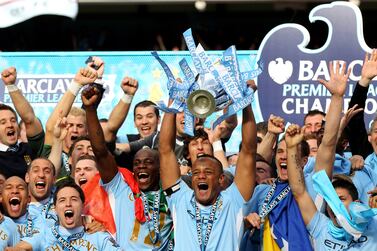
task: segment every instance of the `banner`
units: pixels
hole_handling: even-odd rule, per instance
[[[121,97],[123,92],[120,87],[121,80],[125,76],[133,77],[139,81],[139,88],[133,100],[127,119],[118,133],[123,142],[126,134],[137,133],[133,120],[133,106],[142,100],[163,101],[167,104],[168,92],[166,85],[168,79],[158,61],[151,54],[149,50],[145,52],[64,52],[40,53],[36,52],[28,53],[0,53],[0,70],[13,66],[17,68],[18,77],[16,83],[35,110],[35,112],[44,125],[53,109],[66,91],[73,77],[80,67],[85,67],[85,60],[90,56],[100,56],[105,62],[105,72],[103,77],[106,89],[104,97],[98,109],[99,118],[108,118],[110,113]],[[180,69],[180,61],[185,58],[189,66],[194,67],[189,52],[158,52],[159,56],[167,63],[175,77],[186,78]],[[251,71],[255,65],[256,51],[238,51],[239,64],[242,71]],[[238,127],[232,138],[228,143],[229,149],[238,149],[238,145],[241,138],[240,127]],[[0,79],[0,102],[12,105],[10,97],[4,85]],[[212,51],[207,53],[213,60],[222,56],[222,51]],[[206,126],[210,127],[212,122],[222,113],[218,112],[207,119]],[[75,101],[75,106],[81,106],[81,98],[79,94]],[[256,120],[261,121],[261,115],[256,113]],[[258,111],[257,104],[253,103],[254,110]],[[243,114],[238,113],[240,122]]]
[[[361,70],[366,52],[373,51],[366,45],[363,34],[363,23],[360,9],[355,4],[345,1],[319,5],[310,12],[308,19],[312,22],[320,21],[325,22],[328,27],[328,36],[326,42],[319,49],[308,49],[307,46],[310,40],[310,35],[317,36],[309,33],[306,28],[298,24],[282,24],[272,29],[263,40],[258,51],[257,59],[264,64],[265,69],[258,77],[258,90],[259,106],[265,121],[271,113],[281,116],[290,122],[302,125],[304,116],[308,111],[316,109],[327,112],[331,96],[327,89],[318,82],[319,77],[329,81],[328,61],[333,60],[344,60],[352,70],[344,100],[344,109],[347,109],[351,97],[356,83],[360,78]],[[374,80],[370,86],[365,111],[364,111],[367,126],[377,113],[377,103],[376,96],[377,90]]]
[[[0,28],[8,27],[24,21],[33,17],[41,15],[59,15],[69,17],[73,19],[77,16],[78,10],[78,4],[77,0],[0,0]]]

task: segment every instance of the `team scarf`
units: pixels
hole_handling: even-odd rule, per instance
[[[337,222],[342,228],[336,228],[331,221],[329,227],[331,236],[337,239],[351,241],[352,239],[357,240],[362,234],[366,229],[369,223],[376,214],[377,216],[377,209],[372,209],[367,206],[357,202],[352,202],[349,206],[349,212],[339,198],[332,184],[325,171],[323,170],[318,172],[313,175],[313,184],[314,188],[318,194],[322,196],[329,206],[333,212],[336,217]]]

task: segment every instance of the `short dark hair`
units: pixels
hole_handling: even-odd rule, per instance
[[[304,140],[302,140],[299,146],[301,147],[299,148],[301,153],[301,156],[299,157],[308,157],[310,154],[310,147],[308,143]]]
[[[332,183],[334,189],[341,188],[347,190],[351,196],[353,201],[355,201],[359,199],[359,196],[358,191],[355,185],[350,180],[338,176]]]
[[[193,165],[192,164],[190,159],[187,159],[187,158],[189,155],[189,147],[188,147],[191,141],[201,138],[204,140],[208,139],[208,135],[204,130],[203,128],[199,128],[199,129],[194,130],[194,136],[185,135],[184,139],[183,140],[184,145],[183,150],[183,155],[188,161],[189,166]]]
[[[151,106],[154,107],[154,112],[158,119],[160,116],[158,108],[157,110],[157,106],[154,102],[147,100],[143,100],[145,101],[142,101],[136,104],[134,108],[134,119],[136,116],[136,109],[139,107],[147,107]]]
[[[104,123],[108,122],[108,119],[107,118],[103,118],[99,119],[100,124],[101,123],[103,123],[106,122]]]
[[[310,110],[304,117],[304,123],[305,125],[306,118],[309,117],[317,115],[321,115],[325,117],[326,117],[326,113],[323,112],[317,109],[313,110]]]
[[[81,141],[86,140],[84,141],[89,141],[90,143],[90,139],[89,137],[85,135],[86,136],[80,136],[75,140],[72,142],[72,144],[69,149],[68,155],[71,156],[72,153],[74,149],[76,144]]]
[[[41,156],[42,157],[38,157],[32,160],[31,162],[27,167],[27,172],[29,172],[33,163],[37,160],[42,159],[48,161],[52,169],[52,172],[55,177],[56,173],[56,170],[54,165],[52,161],[49,159],[45,157]]]
[[[270,167],[272,176],[273,178],[277,177],[277,171],[275,167],[274,169],[274,166],[266,160],[265,159],[263,156],[257,153],[256,154],[256,161],[254,162],[262,162],[266,164]]]
[[[54,205],[56,205],[57,199],[57,195],[60,190],[66,187],[70,187],[75,189],[79,194],[81,200],[84,205],[85,200],[85,196],[83,191],[80,186],[77,185],[73,179],[73,178],[67,176],[63,179],[56,183],[56,189],[53,198]]]
[[[268,121],[262,121],[264,122],[260,122],[256,124],[256,126],[257,134],[259,132],[263,134],[264,136],[268,131]]]
[[[219,168],[220,172],[220,174],[224,173],[222,163],[215,157],[207,154],[203,154],[203,155],[198,156],[195,162],[206,159],[209,159],[215,161]]]
[[[7,110],[11,111],[15,116],[17,122],[18,120],[18,119],[16,111],[10,106],[4,104],[0,104],[0,111],[3,110]]]

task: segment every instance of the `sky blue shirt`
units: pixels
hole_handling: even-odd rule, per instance
[[[53,203],[53,197],[52,195],[50,196],[44,200],[39,202],[30,202],[28,206],[28,211],[30,215],[35,216],[42,216],[42,218],[47,220],[47,224],[50,226],[54,226],[56,221],[57,221],[57,216],[55,211],[55,207]]]
[[[362,250],[369,251],[376,250],[377,246],[377,221],[376,217],[370,222],[366,230],[362,235],[357,241],[343,241],[333,238],[329,232],[329,223],[331,220],[322,213],[317,212],[310,222],[307,226],[307,229],[312,237],[314,242],[314,247],[316,251],[338,251],[342,250],[353,251],[358,251]]]
[[[17,231],[17,225],[9,218],[5,216],[4,215],[4,219],[0,224],[0,250],[4,250],[6,246],[7,247],[11,247],[15,245],[19,242],[20,238],[20,237]]]
[[[32,224],[31,225],[31,234],[34,235],[40,233],[42,228],[47,224],[45,219],[40,215],[32,215],[28,213],[28,210],[24,215],[17,219],[13,219],[13,220],[17,225],[17,229],[19,234],[19,238],[22,238],[26,236],[28,229],[28,219],[31,219]]]
[[[230,187],[220,193],[220,201],[219,206],[215,214],[215,220],[209,238],[206,251],[224,250],[238,250],[243,231],[243,221],[246,211],[246,204],[235,183],[232,183]],[[195,206],[194,192],[185,183],[179,180],[180,189],[168,197],[168,204],[172,214],[174,224],[175,250],[188,250],[193,251],[200,250],[197,233],[195,213]],[[202,228],[203,242],[206,231],[209,215],[212,206],[203,206],[198,204],[201,213],[202,221]]]
[[[70,242],[71,246],[75,248],[80,251],[93,251],[122,250],[115,242],[108,233],[104,232],[98,232],[91,234],[84,232],[83,236],[79,239],[73,240]],[[63,251],[64,249],[55,236],[53,235],[52,228],[45,225],[42,231],[32,237],[26,237],[21,240],[27,242],[33,246],[33,250],[58,251]],[[84,231],[83,226],[72,229],[67,229],[59,225],[58,230],[59,235],[66,240],[73,234]]]
[[[168,214],[160,212],[160,241],[154,247],[151,240],[149,229],[151,225],[147,222],[142,224],[135,218],[134,207],[134,200],[132,191],[128,185],[123,179],[119,171],[114,178],[107,184],[100,183],[108,193],[110,204],[113,204],[112,207],[116,228],[116,240],[123,249],[139,251],[150,250],[157,248],[157,250],[165,250],[168,243],[168,238],[171,232],[172,224],[172,219]],[[153,231],[152,227],[151,231]]]
[[[368,205],[370,195],[366,192],[373,190],[374,188],[373,182],[367,172],[366,173],[364,169],[358,171],[355,171],[354,176],[350,176],[354,184],[358,191],[359,200],[363,203],[363,204]]]

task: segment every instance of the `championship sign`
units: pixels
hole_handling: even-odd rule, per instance
[[[344,101],[344,109],[348,109],[348,104],[356,84],[360,78],[361,70],[366,52],[372,51],[364,42],[362,16],[359,8],[354,4],[345,1],[319,5],[310,12],[309,17],[310,22],[322,21],[328,25],[328,36],[324,45],[318,49],[310,49],[306,48],[310,40],[310,36],[306,28],[300,25],[288,23],[277,26],[266,35],[259,48],[257,59],[265,65],[264,70],[258,77],[258,98],[260,110],[264,120],[267,120],[270,114],[278,115],[293,123],[303,124],[304,115],[309,111],[316,109],[326,112],[329,106],[331,94],[316,80],[320,78],[330,80],[328,62],[332,60],[341,60],[346,62],[348,67],[352,69]],[[377,112],[376,89],[373,81],[370,86],[365,111],[366,122],[371,121]]]

